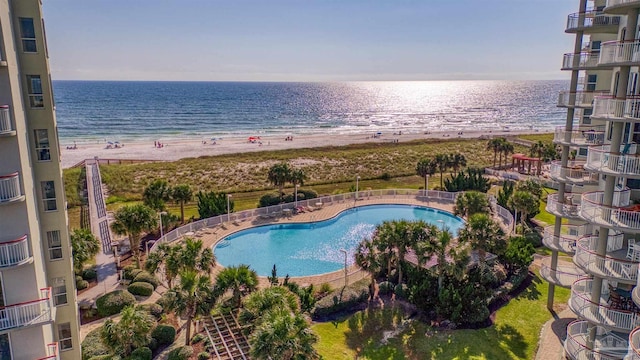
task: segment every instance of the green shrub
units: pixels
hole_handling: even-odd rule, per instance
[[[176,330],[173,326],[169,325],[161,325],[156,326],[153,330],[151,334],[152,338],[157,340],[157,345],[168,345],[173,343],[175,339],[176,334]]]
[[[160,305],[155,303],[152,303],[148,304],[143,304],[138,306],[139,309],[147,312],[153,316],[157,319],[159,319],[163,313],[164,308]]]
[[[280,203],[281,200],[279,194],[275,193],[270,193],[263,195],[259,200],[258,208],[259,207],[264,207],[281,204]]]
[[[76,288],[77,290],[81,290],[86,289],[89,285],[89,283],[88,282],[84,280],[79,280],[81,281],[76,282]]]
[[[144,270],[139,269],[134,265],[129,265],[123,268],[123,278],[126,280],[134,280],[134,279],[139,273],[143,271]]]
[[[332,314],[349,308],[367,300],[369,296],[368,280],[362,280],[342,289],[339,289],[331,293],[317,302],[313,311],[313,315],[314,319],[326,317]]]
[[[99,315],[104,316],[108,316],[118,314],[124,307],[135,304],[136,300],[134,296],[127,291],[121,290],[116,290],[100,297],[96,300],[96,304]]]
[[[150,348],[146,347],[142,347],[134,350],[131,354],[128,360],[152,360],[153,356],[152,351]]]
[[[85,269],[82,274],[82,278],[87,281],[97,280],[97,274],[96,270],[92,269]]]
[[[195,344],[200,342],[205,339],[204,335],[200,333],[197,333],[191,340],[191,344]]]
[[[208,352],[204,351],[202,352],[200,352],[197,356],[198,360],[206,360],[210,359],[210,354]]]
[[[119,360],[120,358],[121,357],[109,354],[107,355],[100,355],[89,358],[88,360]]]
[[[386,295],[392,293],[394,290],[395,285],[388,281],[384,281],[379,283],[379,294],[382,295]]]
[[[402,298],[406,298],[407,294],[407,286],[404,284],[399,284],[395,286],[394,292],[397,297]]]
[[[149,348],[153,351],[155,351],[158,347],[159,346],[157,340],[155,338],[151,338],[148,345],[146,346]]]
[[[83,280],[82,276],[77,275],[76,277],[75,275],[75,280],[77,284],[78,282]]]
[[[154,290],[158,285],[158,281],[155,276],[145,271],[143,271],[137,274],[133,280],[133,282],[143,282],[148,283],[152,285]]]
[[[153,285],[149,283],[143,282],[134,282],[127,287],[127,289],[131,294],[141,296],[149,296],[153,293],[154,289]]]
[[[313,199],[318,197],[318,193],[312,190],[305,190],[299,189],[298,192],[298,200],[303,199]]]
[[[84,340],[81,344],[82,354],[82,359],[87,360],[92,359],[99,356],[111,356],[109,349],[104,346],[101,340],[100,331],[101,333],[101,327],[98,327],[87,334]],[[111,359],[108,357],[104,359]]]
[[[193,348],[190,346],[182,346],[171,351],[168,356],[168,360],[187,360],[193,353]]]

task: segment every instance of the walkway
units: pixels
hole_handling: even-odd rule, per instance
[[[557,360],[564,359],[564,351],[563,344],[566,337],[566,329],[568,324],[576,319],[575,315],[568,307],[546,323],[544,325],[541,331],[539,342],[539,347],[535,359],[538,360]]]

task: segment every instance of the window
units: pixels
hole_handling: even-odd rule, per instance
[[[597,80],[597,75],[588,75],[587,81],[587,85],[586,90],[589,91],[594,91],[596,90]]]
[[[54,301],[55,306],[63,305],[68,303],[67,296],[67,291],[66,286],[65,279],[61,277],[62,278],[54,278],[52,282],[52,286]]]
[[[70,323],[63,323],[58,326],[58,334],[59,348],[62,350],[67,350],[72,348],[73,347],[72,342],[72,338],[71,327]]]
[[[43,201],[44,211],[53,211],[57,210],[55,187],[54,181],[42,181],[41,184],[42,197]]]
[[[19,18],[21,37],[23,49],[23,52],[34,53],[32,52],[37,52],[36,39],[34,24],[33,18]]]
[[[587,156],[588,150],[587,148],[579,148],[578,153],[579,156]]]
[[[582,124],[591,124],[591,121],[592,109],[583,109],[582,118]]]
[[[592,41],[591,45],[591,49],[594,51],[599,51],[601,47],[601,41]]]
[[[47,239],[49,254],[49,259],[52,260],[60,259],[63,257],[62,253],[62,249],[60,235],[60,231],[55,231],[49,231],[45,234],[47,234]]]
[[[44,103],[42,87],[41,79],[39,75],[27,75],[27,86],[28,94],[30,102],[30,108],[44,108]]]
[[[9,335],[7,334],[4,334],[0,335],[0,360],[10,360],[12,359],[10,346]]]
[[[37,156],[38,161],[51,161],[50,154],[50,145],[48,135],[48,130],[44,129],[35,129],[34,132],[35,145]]]

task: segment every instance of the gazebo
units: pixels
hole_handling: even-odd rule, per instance
[[[526,156],[526,155],[521,153],[517,153],[512,155],[512,168],[517,168],[518,173],[526,173],[527,175],[531,175],[532,166],[536,165],[535,166],[536,172],[535,170],[535,175],[540,175],[542,166],[542,159],[540,158]]]

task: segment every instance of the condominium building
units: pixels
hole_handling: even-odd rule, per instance
[[[0,0],[0,359],[80,359],[79,326],[75,286],[62,175],[44,25],[40,0]]]
[[[551,177],[560,184],[558,193],[548,197],[547,210],[556,216],[554,225],[546,227],[543,242],[553,252],[541,268],[541,274],[549,283],[548,307],[552,308],[555,286],[571,288],[569,306],[579,319],[568,325],[565,343],[565,355],[572,359],[640,359],[640,291],[638,271],[640,260],[640,158],[637,145],[640,141],[640,85],[638,81],[640,62],[640,34],[638,28],[640,0],[579,0],[577,12],[569,15],[565,32],[576,36],[573,51],[564,55],[562,69],[571,72],[570,89],[560,94],[558,105],[567,109],[566,125],[556,130],[554,142],[562,146],[562,158],[551,165]]]

